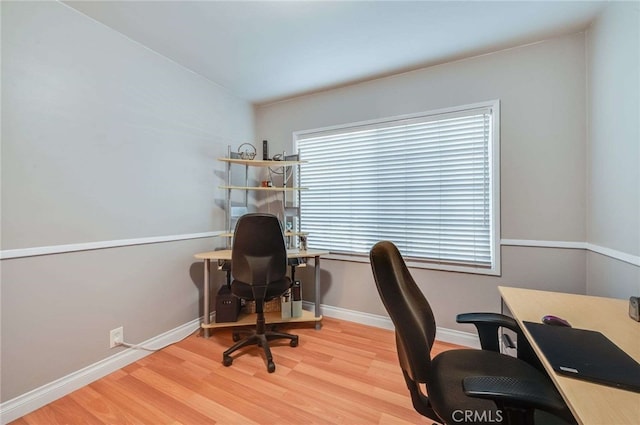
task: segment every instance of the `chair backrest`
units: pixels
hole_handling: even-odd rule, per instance
[[[287,255],[282,226],[276,216],[271,214],[252,213],[241,216],[237,221],[234,235],[232,251],[231,273],[234,279],[255,286],[265,286],[272,282],[283,279],[286,275]]]
[[[430,351],[435,339],[436,327],[434,316],[431,307],[412,277],[398,249],[392,242],[382,241],[374,245],[370,252],[371,266],[378,291],[384,305],[395,327],[397,349],[401,368],[410,379],[417,383],[424,383],[429,379],[430,363]]]

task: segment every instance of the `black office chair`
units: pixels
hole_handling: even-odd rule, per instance
[[[247,300],[255,300],[257,317],[255,330],[250,332],[248,336],[240,341],[240,332],[233,332],[233,339],[238,342],[223,353],[223,363],[226,367],[231,365],[233,361],[231,354],[243,347],[254,344],[262,347],[266,357],[267,367],[269,373],[276,371],[268,341],[283,338],[290,339],[290,346],[295,348],[298,344],[298,336],[266,329],[264,311],[264,302],[281,296],[291,287],[291,280],[286,276],[287,260],[287,255],[282,227],[277,217],[272,214],[244,214],[236,224],[232,249],[231,272],[233,280],[231,284],[231,291],[235,296]]]
[[[445,351],[431,359],[430,352],[435,339],[436,329],[434,315],[428,302],[414,281],[400,253],[394,244],[387,240],[376,244],[370,251],[371,264],[377,288],[384,305],[394,324],[399,362],[416,411],[433,420],[447,424],[480,423],[534,424],[536,408],[551,413],[547,418],[559,417],[572,424],[575,420],[547,375],[523,360],[488,350],[462,349]],[[478,313],[475,318],[472,313],[458,317],[467,323],[473,323],[483,330],[480,334],[482,346],[498,350],[498,343],[486,339],[494,331],[493,339],[498,340],[497,328],[506,326],[518,331],[517,324],[509,317],[491,313]],[[425,384],[427,395],[421,389],[421,384]]]

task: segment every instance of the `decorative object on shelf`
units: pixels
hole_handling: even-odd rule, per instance
[[[281,311],[281,301],[280,297],[273,299],[264,303],[264,307],[263,311],[266,313],[271,312],[277,312]],[[244,311],[251,314],[256,312],[256,308],[255,301],[247,301],[244,306]]]
[[[281,175],[282,179],[283,187],[287,186],[290,178],[292,177],[293,168],[289,167],[283,167],[276,165],[273,167],[268,167],[269,177],[272,181],[274,175]],[[277,154],[273,156],[272,161],[276,162],[279,161],[299,161],[299,154],[290,155],[286,155],[286,152],[281,154]]]
[[[257,151],[256,147],[250,143],[242,143],[238,148],[238,152],[240,156],[241,159],[246,160],[252,160],[255,158]]]
[[[292,308],[291,317],[302,317],[302,297],[301,293],[302,289],[300,280],[295,280],[292,285],[291,291],[292,293],[291,297],[292,302],[291,306]]]

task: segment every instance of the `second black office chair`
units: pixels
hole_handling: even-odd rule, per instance
[[[277,217],[272,214],[244,214],[237,222],[235,230],[232,250],[231,273],[233,279],[231,283],[231,291],[235,296],[247,300],[255,300],[256,306],[256,329],[240,341],[240,332],[234,332],[233,337],[237,343],[223,353],[223,363],[226,367],[231,365],[233,361],[231,354],[243,347],[250,345],[257,345],[262,348],[266,357],[267,369],[270,373],[275,371],[275,366],[269,345],[270,340],[285,338],[290,339],[290,347],[298,346],[298,336],[266,329],[266,323],[264,313],[264,302],[277,298],[284,294],[291,287],[291,280],[286,276],[287,262],[287,253],[281,224]]]
[[[370,260],[377,288],[384,305],[395,327],[396,343],[400,365],[416,411],[431,419],[447,424],[474,423],[514,423],[533,424],[536,409],[548,412],[571,423],[576,423],[563,400],[548,377],[536,368],[523,360],[488,350],[461,349],[445,351],[431,359],[431,350],[436,336],[436,325],[431,307],[412,277],[400,253],[394,244],[388,241],[378,242],[370,251]],[[472,313],[459,316],[460,321],[476,324],[481,330],[480,334],[482,347],[496,349],[499,344],[485,340],[493,333],[492,338],[497,340],[497,327],[507,326],[517,331],[517,325],[513,319],[493,313]],[[422,391],[421,384],[426,385],[427,395]],[[524,350],[525,357],[531,354]]]

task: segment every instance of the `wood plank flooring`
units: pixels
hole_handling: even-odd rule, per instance
[[[397,360],[393,332],[340,320],[324,318],[322,329],[318,331],[307,325],[292,325],[282,329],[300,335],[299,346],[291,349],[286,341],[271,343],[276,370],[273,374],[267,373],[262,351],[250,346],[235,356],[233,366],[224,367],[221,362],[223,351],[233,344],[230,330],[216,330],[208,340],[196,334],[153,354],[14,421],[11,425],[104,424],[163,424],[180,425],[229,424],[429,424],[434,423],[414,412]],[[438,342],[434,348],[433,355],[456,346]]]

